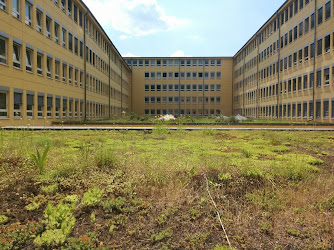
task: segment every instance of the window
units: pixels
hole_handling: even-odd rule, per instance
[[[31,118],[33,115],[33,108],[34,100],[34,96],[30,94],[27,94],[27,100],[26,113],[28,118]]]
[[[80,41],[80,56],[82,59],[83,55],[83,43],[84,42]]]
[[[302,63],[302,51],[304,50],[300,49],[298,53],[299,59],[299,63]]]
[[[144,73],[145,79],[149,79],[149,72],[146,72]]]
[[[307,89],[308,83],[308,76],[306,75],[304,75],[303,80],[303,88],[306,89]]]
[[[198,91],[201,92],[203,91],[203,86],[204,85],[200,84],[198,86]]]
[[[311,16],[311,29],[314,29],[315,25],[315,13],[312,13]]]
[[[155,72],[151,72],[151,79],[155,79]]]
[[[21,117],[21,113],[22,97],[22,93],[20,93],[14,92],[14,117],[18,118]]]
[[[80,71],[79,80],[79,86],[82,87],[82,85],[83,73],[84,72]],[[82,109],[81,108],[81,110],[82,110]]]
[[[13,66],[17,68],[21,68],[21,46],[15,43],[13,43]]]
[[[7,118],[8,116],[8,99],[7,99],[8,97],[7,92],[5,92],[1,91],[0,94],[0,118]]]
[[[155,66],[155,60],[153,58],[151,61],[151,66]]]
[[[73,69],[70,65],[69,70],[69,84],[72,84],[73,74]]]
[[[313,43],[312,42],[310,46],[311,52],[311,59],[314,58],[315,54],[315,44]]]
[[[331,15],[331,1],[328,1],[325,5],[325,20],[329,19]]]
[[[198,66],[203,66],[203,61],[204,60],[200,59],[198,61]]]
[[[149,97],[144,97],[144,100],[145,104],[149,104]]]
[[[79,10],[79,24],[82,28],[82,12],[83,11]]]
[[[197,66],[197,59],[193,59],[193,66]]]
[[[38,113],[37,111],[38,118],[43,118],[43,114],[44,100],[44,96],[38,96],[38,111],[37,109]]]
[[[317,54],[319,57],[322,53],[322,38],[320,39],[318,39],[317,44],[318,45],[317,48]]]
[[[39,11],[36,11],[36,28],[38,32],[42,33],[42,18],[43,14]]]
[[[0,0],[0,9],[4,10],[5,12],[6,10],[6,0]],[[1,118],[1,113],[0,116]]]
[[[76,23],[78,19],[77,8],[77,7],[74,3],[73,8],[73,18]]]
[[[58,80],[59,80],[59,76],[60,72],[59,74],[60,68],[60,62],[59,61],[55,61],[55,79]]]
[[[73,49],[73,37],[72,33],[69,32],[68,35],[68,47],[71,52]]]
[[[64,12],[65,10],[65,0],[61,0],[61,8]]]
[[[303,117],[306,118],[307,116],[307,102],[304,102],[303,105]]]
[[[219,59],[217,59],[217,66],[221,66],[221,60]]]
[[[221,72],[216,72],[217,79],[221,79]]]
[[[308,61],[308,54],[309,50],[308,52],[308,46],[305,46],[304,51],[304,55],[305,61]]]
[[[62,46],[66,48],[66,31],[63,27],[62,32]]]
[[[183,92],[185,91],[185,86],[186,85],[182,84],[180,86],[180,91]]]
[[[197,79],[197,72],[193,72],[192,75],[192,79]]]
[[[330,76],[329,72],[329,68],[325,68],[324,71],[324,78],[325,82],[324,80],[324,85],[329,85],[329,76]]]
[[[157,79],[160,80],[161,78],[161,72],[157,72]]]
[[[297,38],[298,33],[297,28],[297,26],[295,26],[294,29],[294,40],[298,39]]]
[[[155,91],[155,86],[156,85],[152,84],[150,90],[151,91]]]
[[[167,84],[164,84],[163,87],[163,92],[167,92]]]
[[[68,0],[68,16],[70,16],[71,18],[72,14],[72,1],[70,0]]]
[[[47,17],[46,16],[45,28],[45,32],[47,37],[51,39],[51,19]]]
[[[78,54],[78,38],[75,37],[74,40],[74,51],[77,56]]]
[[[304,22],[304,28],[306,34],[309,30],[309,17],[307,17]]]
[[[209,91],[209,86],[210,85],[206,84],[204,86],[204,91],[207,92]]]
[[[54,39],[56,43],[59,43],[59,23],[58,25],[55,21],[54,32]]]
[[[329,100],[327,99],[328,100],[324,100],[323,103],[323,116],[324,118],[328,118],[329,116]]]
[[[317,87],[321,87],[321,72],[322,74],[321,69],[320,69],[318,70],[317,71],[317,76],[316,74],[317,80],[316,78],[317,83]]]
[[[313,101],[310,101],[309,104],[309,118],[313,118],[314,112],[314,108]]]
[[[47,77],[50,78],[51,78],[52,74],[52,58],[48,57],[47,58],[47,66],[46,64],[47,68]]]
[[[1,37],[0,38],[0,65],[1,63],[3,64],[7,64],[7,40]]]
[[[67,64],[63,63],[62,66],[62,80],[65,84],[66,83],[67,71]]]
[[[20,0],[12,0],[12,14],[15,18],[20,19]]]
[[[62,115],[63,117],[67,117],[66,116],[67,111],[66,113],[67,110],[67,98],[64,98],[63,96],[63,108],[62,112],[63,110]]]
[[[25,23],[30,26],[32,26],[32,16],[31,5],[27,2],[25,2]]]
[[[330,34],[329,34],[325,36],[325,53],[329,52],[330,50]]]
[[[33,51],[29,49],[26,49],[26,70],[30,72],[32,72],[32,59]]]
[[[192,86],[192,91],[196,92],[197,90],[197,86],[198,85],[194,84]]]
[[[221,91],[221,86],[222,85],[218,84],[216,86],[216,91]]]
[[[303,27],[303,22],[300,22],[299,25],[299,36],[300,38],[303,34],[303,29],[304,25]]]
[[[161,60],[159,58],[157,61],[157,66],[161,66]]]
[[[322,24],[323,20],[323,7],[322,6],[318,8],[318,25]]]
[[[294,13],[295,15],[298,11],[298,0],[295,0],[294,5]]]
[[[42,70],[43,66],[43,55],[39,53],[37,53],[37,74],[42,75],[43,73],[43,68]]]
[[[312,71],[310,74],[310,88],[313,88],[314,84],[314,74]]]
[[[300,9],[304,8],[303,7],[303,1],[305,0],[300,0]]]
[[[187,66],[191,66],[191,60],[187,60]]]
[[[321,101],[317,101],[316,104],[316,118],[321,118]]]

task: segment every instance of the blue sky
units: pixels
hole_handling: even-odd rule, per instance
[[[233,56],[248,40],[275,12],[286,0],[172,0],[83,0],[100,23],[117,48],[123,56],[163,57],[172,56]]]

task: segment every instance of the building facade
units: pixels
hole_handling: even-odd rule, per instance
[[[22,124],[41,125],[55,121],[66,121],[70,119],[100,119],[120,115],[122,110],[129,111],[131,71],[100,25],[82,1],[70,0],[0,0],[0,122],[4,125],[18,125]]]
[[[323,122],[329,123],[333,122],[334,116],[334,7],[333,0],[288,0],[281,7],[251,38],[235,56],[233,70],[234,74],[233,89],[233,113],[238,113],[252,117],[272,119],[286,119]]]
[[[132,71],[132,106],[131,110],[136,114],[157,116],[167,114],[193,116],[204,116],[231,115],[232,107],[232,71],[233,59],[221,57],[217,58],[193,58],[125,58]]]
[[[145,57],[123,58],[85,4],[80,0],[0,0],[0,126],[11,125],[45,125],[55,121],[95,119],[105,119],[131,112],[139,114],[156,116],[166,114],[200,116],[234,115],[239,114],[255,118],[299,120],[334,123],[334,0],[287,0],[233,57],[220,57],[152,58]]]

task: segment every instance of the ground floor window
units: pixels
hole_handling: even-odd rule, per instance
[[[22,99],[22,93],[14,93],[14,117],[19,118],[21,117],[21,113]]]
[[[33,111],[34,97],[33,95],[27,94],[27,108],[26,113],[28,118],[31,118],[33,115]]]
[[[0,92],[0,118],[7,118],[8,116],[8,93],[6,92]]]
[[[43,114],[44,100],[44,96],[38,96],[38,118],[43,118]]]
[[[54,98],[50,97],[47,97],[47,117],[50,118],[52,117],[52,99]]]

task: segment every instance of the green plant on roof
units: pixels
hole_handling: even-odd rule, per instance
[[[38,149],[36,149],[36,154],[32,154],[32,159],[35,165],[38,169],[40,174],[44,172],[47,159],[47,155],[50,147],[49,143],[44,150],[43,154],[41,155]]]

